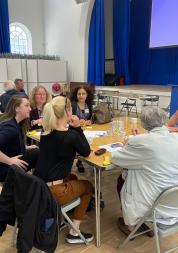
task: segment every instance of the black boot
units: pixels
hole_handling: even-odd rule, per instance
[[[80,173],[84,173],[85,171],[85,169],[81,161],[79,159],[76,164],[76,165],[78,169],[79,174]]]

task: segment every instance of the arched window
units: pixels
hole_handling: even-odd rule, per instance
[[[32,41],[31,34],[27,27],[20,23],[14,23],[10,24],[10,37],[11,53],[28,54],[32,54]]]

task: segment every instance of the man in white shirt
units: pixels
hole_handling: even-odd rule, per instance
[[[140,218],[144,216],[151,208],[155,200],[160,194],[164,190],[169,187],[174,185],[178,185],[178,134],[170,133],[167,127],[165,126],[167,118],[165,113],[157,107],[147,107],[142,110],[141,117],[141,121],[142,125],[148,132],[144,134],[137,135],[129,139],[128,144],[121,150],[117,151],[112,154],[112,163],[124,168],[129,169],[123,186],[121,192],[121,202],[124,221],[129,231],[132,231],[135,226],[138,222]],[[164,210],[164,214],[160,210],[159,215],[160,223],[168,225],[178,221],[178,216],[177,212],[171,209],[172,210]]]

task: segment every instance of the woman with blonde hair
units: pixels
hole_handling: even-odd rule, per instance
[[[42,116],[44,105],[51,100],[51,97],[49,93],[45,87],[43,86],[36,86],[32,91],[30,95],[30,104],[32,109],[30,113],[30,128],[31,130],[41,128],[42,126]]]
[[[72,109],[70,101],[67,97],[58,96],[45,105],[43,113],[43,127],[44,131],[40,141],[40,153],[38,162],[36,167],[35,174],[37,176],[44,180],[48,185],[51,191],[60,204],[67,204],[79,196],[81,201],[80,205],[75,208],[74,212],[73,221],[76,227],[79,228],[81,220],[83,219],[91,197],[93,189],[92,184],[86,180],[77,180],[77,176],[70,174],[71,170],[76,154],[77,153],[85,157],[89,156],[90,152],[90,147],[80,126],[80,122],[78,117],[72,114]],[[67,243],[83,243],[83,242],[73,229],[70,229],[66,239]],[[86,240],[89,242],[93,240],[92,234],[82,233]]]

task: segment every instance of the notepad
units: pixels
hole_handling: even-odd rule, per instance
[[[84,131],[84,134],[87,139],[90,138],[95,138],[105,136],[107,135],[107,131]]]

